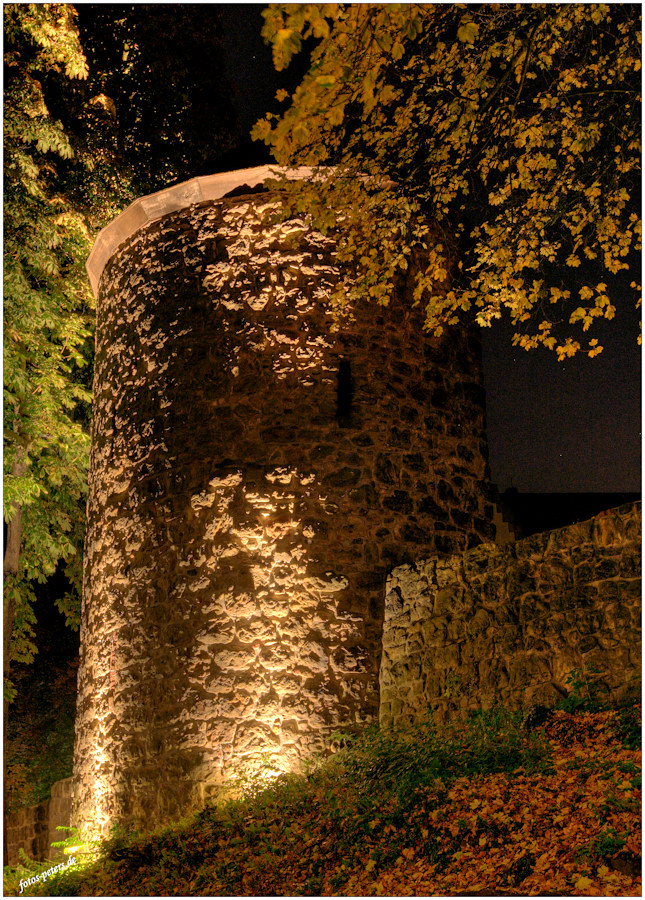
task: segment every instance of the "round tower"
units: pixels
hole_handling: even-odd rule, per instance
[[[270,225],[270,213],[282,204],[279,192],[251,192],[270,173],[261,168],[196,180],[138,201],[100,235],[88,266],[97,294],[94,412],[75,754],[75,820],[85,835],[102,834],[114,822],[144,825],[172,820],[203,803],[236,774],[287,771],[328,747],[333,733],[368,721],[378,715],[378,682],[385,578],[391,567],[436,552],[449,554],[490,538],[484,410],[479,348],[476,338],[464,329],[432,341],[422,330],[420,316],[403,295],[393,297],[390,306],[355,309],[335,329],[325,299],[340,276],[332,242],[298,218]]]

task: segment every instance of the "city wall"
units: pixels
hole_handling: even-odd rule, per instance
[[[68,832],[57,830],[58,826],[70,826],[72,800],[72,777],[57,782],[52,786],[50,798],[37,805],[19,810],[8,815],[6,825],[7,833],[8,865],[13,866],[20,864],[19,851],[21,847],[30,859],[42,861],[48,859],[54,860],[63,858],[63,852],[58,848],[52,848],[52,843],[62,841],[68,836]]]
[[[394,570],[387,582],[380,682],[380,723],[385,727],[410,723],[425,716],[429,709],[438,723],[499,702],[508,707],[527,709],[533,701],[550,705],[567,696],[573,690],[572,672],[583,695],[590,687],[618,700],[640,689],[641,651],[641,507],[639,503],[601,513],[592,519],[554,531],[542,533],[508,545],[484,544],[458,555],[441,558],[435,556]]]

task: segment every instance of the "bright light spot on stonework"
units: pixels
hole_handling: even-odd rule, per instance
[[[240,763],[239,770],[231,779],[231,785],[245,795],[254,794],[271,786],[276,779],[295,770],[298,766],[293,764],[284,754],[277,752],[273,748],[262,751],[255,750],[253,755]]]
[[[95,776],[92,790],[93,808],[92,820],[87,829],[88,833],[82,835],[86,840],[93,841],[106,835],[110,824],[110,817],[106,807],[109,790],[106,775],[99,774],[107,770],[109,761],[108,757],[102,747],[95,747]]]

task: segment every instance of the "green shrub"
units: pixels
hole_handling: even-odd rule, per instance
[[[437,728],[430,719],[398,731],[381,730],[378,726],[369,726],[352,745],[335,756],[354,783],[356,790],[369,795],[377,785],[380,790],[389,789],[406,798],[416,789],[432,785],[437,781],[469,775],[509,771],[522,767],[527,771],[535,771],[548,763],[547,744],[537,736],[525,736],[521,726],[521,714],[496,705],[490,709],[477,711],[464,723]]]
[[[599,674],[599,670],[593,666],[589,666],[586,672],[574,669],[569,672],[565,680],[569,688],[569,695],[557,703],[555,708],[571,713],[579,711],[593,712],[607,709],[609,705],[608,698],[602,695],[599,686],[593,681],[593,675]]]
[[[640,705],[625,707],[619,710],[613,724],[614,731],[625,749],[640,749],[642,741],[642,726]]]

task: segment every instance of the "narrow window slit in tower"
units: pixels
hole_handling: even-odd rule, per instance
[[[349,360],[341,360],[339,364],[337,388],[337,409],[336,413],[339,427],[350,427],[351,421],[353,385],[351,371],[351,365]]]

